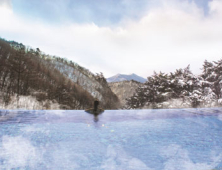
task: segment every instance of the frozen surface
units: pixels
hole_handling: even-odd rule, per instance
[[[4,110],[0,111],[0,169],[48,169],[59,170],[63,169],[90,170],[160,170],[201,170],[222,169],[222,108],[214,108],[212,109],[186,109],[152,110],[130,110],[106,111],[99,117],[99,122],[94,122],[93,116],[83,111],[16,111]]]

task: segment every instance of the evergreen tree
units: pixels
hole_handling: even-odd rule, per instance
[[[135,93],[131,98],[127,99],[127,108],[131,109],[142,108],[162,108],[169,107],[167,108],[176,107],[197,107],[203,105],[207,103],[205,100],[209,99],[210,96],[215,98],[215,95],[209,93],[206,88],[204,92],[205,83],[206,84],[202,76],[194,76],[190,70],[189,64],[186,68],[177,70],[173,73],[167,74],[161,72],[158,74],[154,72],[154,76],[148,77],[148,81],[142,86],[137,89]],[[171,101],[180,101],[179,106]]]

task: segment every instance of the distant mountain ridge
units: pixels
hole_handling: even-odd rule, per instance
[[[128,81],[112,82],[109,83],[109,86],[113,92],[119,99],[121,105],[120,106],[123,110],[125,107],[127,102],[126,98],[127,99],[133,96],[137,88],[138,88],[144,84],[139,82],[132,80]]]
[[[147,80],[142,77],[135,74],[126,75],[124,74],[118,74],[109,78],[107,78],[107,81],[108,83],[113,82],[127,81],[134,80],[141,83],[145,83],[146,81]]]

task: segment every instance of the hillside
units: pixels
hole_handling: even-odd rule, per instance
[[[110,82],[108,83],[113,82],[128,81],[132,80],[142,83],[146,82],[146,78],[145,80],[144,78],[139,76],[135,74],[126,75],[124,74],[118,74],[109,78],[107,78],[107,82]]]
[[[109,83],[109,85],[112,91],[116,94],[120,101],[121,105],[121,106],[123,109],[126,104],[126,99],[134,95],[136,89],[142,85],[142,83],[137,82],[133,80],[130,81],[126,81],[114,82]]]
[[[52,108],[49,103],[57,103],[60,109],[84,109],[92,106],[92,104],[95,98],[99,99],[101,106],[105,109],[117,109],[119,104],[117,96],[112,92],[107,83],[106,80],[102,74],[95,75],[88,70],[73,62],[59,57],[47,55],[37,48],[35,49],[29,48],[23,45],[13,41],[8,41],[0,39],[0,80],[1,104],[2,102],[5,108],[12,100],[16,96],[18,104],[21,97],[30,96],[40,103],[44,103],[49,106],[43,109]]]

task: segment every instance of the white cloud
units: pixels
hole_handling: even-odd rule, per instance
[[[11,6],[11,1],[9,0],[0,0],[0,17],[1,15],[0,19],[1,18],[0,22],[1,20],[1,25],[5,24],[5,22],[9,22],[8,21],[12,15],[13,13]]]
[[[136,73],[145,77],[151,74],[154,70],[168,72],[173,71],[177,68],[185,67],[191,63],[191,69],[196,73],[201,73],[200,69],[204,60],[207,59],[211,61],[220,59],[222,56],[222,21],[222,1],[216,0],[209,2],[209,16],[204,16],[203,10],[199,8],[193,3],[188,3],[188,1],[179,2],[175,0],[163,1],[162,6],[151,9],[139,21],[131,20],[124,20],[116,28],[100,27],[92,23],[86,24],[75,24],[71,23],[68,25],[50,25],[37,21],[33,21],[17,16],[10,11],[10,8],[0,7],[0,14],[0,21],[4,24],[0,24],[0,31],[3,38],[17,41],[36,48],[38,47],[43,51],[50,54],[68,58],[78,63],[94,72],[103,72],[107,77],[117,73]]]
[[[210,12],[211,16],[212,14],[217,16],[218,18],[218,16],[221,17],[222,17],[222,1],[220,0],[216,0],[209,2]]]
[[[0,6],[5,6],[11,8],[11,0],[0,0]]]

